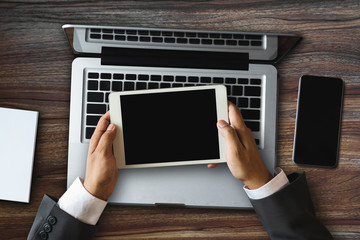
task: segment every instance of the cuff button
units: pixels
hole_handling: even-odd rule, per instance
[[[50,215],[47,219],[48,223],[52,225],[55,225],[57,221],[55,217]]]
[[[51,232],[52,228],[50,224],[49,223],[45,223],[43,226],[44,231],[47,233]]]
[[[48,239],[48,235],[43,229],[42,232],[41,230],[39,234],[40,238],[40,239],[44,240]]]

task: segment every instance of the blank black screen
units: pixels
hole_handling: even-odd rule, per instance
[[[125,160],[127,165],[138,164],[170,162],[212,159],[219,159],[219,154],[218,131],[216,126],[217,120],[216,102],[215,89],[201,90],[159,93],[128,95],[124,95],[120,96],[123,129],[123,135],[125,151]]]
[[[299,164],[304,164],[334,167],[337,163],[337,159],[340,119],[342,103],[343,83],[341,79],[309,76],[304,76],[301,81],[297,121],[297,125],[294,156],[294,161]]]

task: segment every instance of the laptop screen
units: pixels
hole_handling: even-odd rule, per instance
[[[146,94],[124,95],[120,96],[122,115],[124,144],[125,150],[126,165],[183,161],[214,159],[219,159],[219,152],[218,131],[216,126],[217,120],[215,89],[209,89],[207,90],[185,91]]]

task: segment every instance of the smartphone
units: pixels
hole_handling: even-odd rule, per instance
[[[343,97],[344,87],[343,81],[339,78],[335,78],[305,75],[299,79],[298,103],[297,107],[296,122],[294,142],[293,159],[294,163],[301,165],[317,166],[333,168],[337,166],[338,162],[338,155]]]

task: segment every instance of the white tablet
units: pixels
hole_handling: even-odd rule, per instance
[[[113,144],[113,148],[118,168],[137,168],[216,163],[225,162],[225,143],[216,126],[218,120],[228,120],[227,95],[225,85],[212,85],[210,86],[188,87],[117,92],[111,93],[109,97],[111,122],[117,126],[117,134]]]

